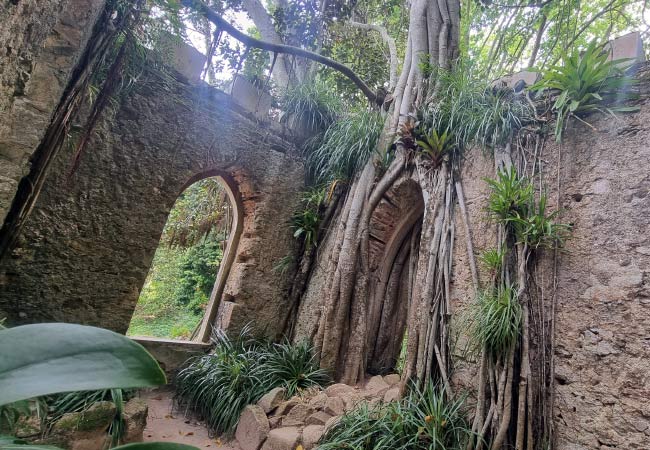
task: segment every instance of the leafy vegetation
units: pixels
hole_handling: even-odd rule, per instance
[[[237,338],[231,339],[221,331],[217,331],[214,337],[215,348],[210,354],[191,359],[179,373],[176,380],[178,402],[183,405],[198,412],[205,420],[208,426],[217,433],[233,433],[242,410],[249,404],[254,404],[266,393],[273,388],[283,386],[291,393],[310,386],[326,384],[329,379],[326,373],[320,369],[313,357],[311,348],[305,344],[272,344],[252,337],[246,328]]]
[[[296,239],[302,237],[304,241],[306,250],[318,244],[320,221],[320,210],[325,198],[325,190],[320,187],[315,187],[308,190],[302,194],[301,203],[301,209],[293,214],[290,225],[294,233],[293,235]]]
[[[121,335],[99,328],[71,324],[49,323],[21,326],[9,329],[0,329],[0,353],[4,356],[0,365],[0,406],[14,405],[39,396],[91,389],[114,389],[114,399],[121,402],[121,387],[133,388],[159,385],[167,383],[164,374],[156,362],[140,345]],[[193,447],[169,443],[139,443],[116,447],[116,450],[197,450]],[[23,440],[8,436],[0,436],[0,445],[4,449],[24,449],[61,450],[56,447],[33,445]],[[58,405],[63,409],[72,407],[88,400],[86,393],[60,397],[63,401]]]
[[[557,142],[561,141],[563,131],[566,127],[570,118],[574,117],[579,120],[584,115],[597,111],[610,113],[635,111],[639,108],[611,105],[616,101],[621,101],[630,96],[629,89],[636,82],[632,77],[624,75],[621,65],[625,65],[626,61],[609,61],[609,52],[594,40],[583,50],[576,48],[564,61],[563,65],[551,66],[544,73],[543,78],[532,88],[539,90],[551,89],[558,90],[559,94],[553,103],[553,109],[556,113],[555,135]]]
[[[497,289],[480,292],[477,296],[476,302],[472,309],[472,317],[470,335],[477,348],[485,348],[492,356],[504,356],[516,342],[520,332],[522,312],[515,292],[511,286],[501,286]]]
[[[486,270],[494,274],[500,272],[501,268],[502,268],[504,259],[507,252],[505,248],[500,250],[492,248],[494,249],[489,249],[481,253],[479,257],[480,262],[481,262]]]
[[[412,387],[406,398],[399,402],[369,406],[365,403],[345,415],[324,435],[319,444],[319,450],[329,450],[349,448],[361,450],[400,450],[435,449],[439,450],[464,449],[472,433],[463,409],[464,398],[448,399],[444,388],[429,380],[422,388]]]
[[[377,144],[383,125],[383,120],[380,114],[366,108],[345,112],[332,124],[328,127],[324,133],[313,140],[306,150],[309,168],[313,178],[317,184],[328,183],[338,179],[346,181],[351,179],[365,164],[376,149]]]
[[[281,120],[291,126],[298,128],[302,127],[311,132],[321,132],[332,124],[343,109],[343,101],[325,81],[317,78],[308,82],[302,83],[283,92],[281,100],[282,113]]]

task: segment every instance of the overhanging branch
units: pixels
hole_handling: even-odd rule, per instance
[[[297,47],[281,44],[276,44],[260,40],[247,35],[237,29],[224,19],[220,15],[201,0],[180,0],[183,6],[190,8],[206,17],[211,22],[237,40],[248,46],[276,53],[288,54],[309,59],[315,61],[340,72],[353,82],[364,94],[368,98],[370,102],[380,105],[383,103],[383,98],[381,98],[369,87],[347,66],[329,58],[313,52]]]

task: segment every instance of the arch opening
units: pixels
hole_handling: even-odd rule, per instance
[[[229,177],[213,172],[194,176],[181,191],[170,210],[151,264],[132,316],[127,334],[134,337],[154,338],[202,342],[208,341],[234,257],[241,232],[242,212],[236,186]]]

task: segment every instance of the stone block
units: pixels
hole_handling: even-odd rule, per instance
[[[237,441],[242,450],[258,450],[267,437],[270,431],[270,426],[266,415],[263,409],[256,405],[248,405],[241,414],[235,435]]]
[[[257,403],[264,411],[267,414],[281,404],[284,399],[286,393],[286,389],[282,387],[276,387],[263,396]]]
[[[283,427],[269,431],[268,437],[261,450],[295,450],[296,447],[301,437],[301,433],[298,427]]]
[[[284,418],[282,421],[282,425],[285,427],[298,426],[302,426],[310,415],[314,413],[314,409],[308,405],[304,404],[299,404],[294,407],[291,410]]]
[[[343,415],[345,411],[345,405],[342,399],[338,397],[331,397],[327,399],[327,400],[323,410],[330,415],[335,416]]]
[[[161,38],[158,45],[158,49],[163,55],[165,63],[177,71],[191,83],[195,84],[199,82],[206,62],[206,56],[190,45],[171,36]]]
[[[300,399],[296,397],[292,397],[292,398],[288,400],[281,403],[272,413],[273,416],[278,416],[287,415],[296,405],[301,404]]]
[[[384,381],[383,376],[378,375],[370,378],[370,379],[365,386],[364,393],[366,397],[372,397],[383,396],[383,393],[390,388],[390,385]]]
[[[639,32],[632,32],[614,39],[608,42],[608,44],[604,48],[609,51],[609,59],[611,60],[628,59],[629,61],[621,64],[626,65],[642,62],[646,60],[643,48],[643,43]]]
[[[325,431],[325,427],[322,425],[309,425],[304,428],[302,436],[302,444],[305,450],[309,450],[315,448],[318,442],[323,435]]]
[[[261,119],[268,118],[269,112],[272,106],[272,97],[267,93],[263,91],[253,84],[241,76],[237,76],[233,82],[231,91],[231,95],[235,102],[248,111],[253,113],[257,117]]]
[[[339,383],[328,386],[325,390],[325,393],[330,397],[336,397],[342,394],[347,393],[354,393],[355,389],[351,386]]]
[[[316,409],[323,409],[329,397],[324,393],[322,392],[316,395],[309,400],[309,405]]]
[[[128,401],[124,406],[125,430],[124,443],[139,442],[143,442],[143,433],[147,423],[148,407],[147,402],[143,399],[137,397]]]
[[[333,416],[323,411],[318,411],[309,416],[305,421],[305,425],[324,425],[328,422],[327,421]]]
[[[399,400],[399,387],[393,387],[385,392],[383,399],[383,401],[387,403]]]
[[[390,386],[396,385],[396,384],[400,383],[401,379],[400,375],[398,374],[388,374],[390,375],[385,375],[383,378],[386,383]]]

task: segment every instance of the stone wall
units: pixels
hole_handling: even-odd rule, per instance
[[[650,175],[647,169],[650,156],[650,105],[647,94],[650,85],[647,81],[642,84],[641,112],[615,117],[594,115],[586,119],[595,129],[576,122],[567,130],[561,147],[549,138],[542,152],[544,182],[551,210],[557,209],[558,185],[562,222],[574,225],[571,234],[558,257],[558,267],[555,346],[555,398],[553,412],[557,450],[606,449],[610,448],[645,449],[650,435],[650,410],[648,406],[650,379],[650,224]],[[478,151],[473,151],[465,160],[462,174],[475,254],[494,246],[496,233],[487,219],[485,209],[489,193],[483,178],[494,177],[494,160]],[[457,221],[452,299],[456,318],[474,296],[467,262],[466,236],[461,223]],[[545,303],[550,310],[553,281],[553,255],[542,252],[535,278],[539,288],[544,288]],[[470,359],[458,365],[454,378],[456,384],[471,389],[475,381],[476,366]],[[462,338],[455,355],[462,358]],[[488,281],[485,273],[481,281]]]
[[[76,173],[70,178],[71,149],[63,150],[56,160],[15,252],[0,267],[0,316],[7,315],[11,323],[62,321],[97,325],[122,332],[126,330],[169,212],[179,194],[190,180],[210,175],[220,175],[236,188],[244,216],[242,235],[224,293],[224,299],[235,302],[230,323],[239,327],[248,321],[272,335],[280,331],[287,309],[284,304],[285,279],[274,268],[281,258],[292,251],[294,243],[287,221],[296,206],[304,178],[302,162],[293,155],[293,147],[280,137],[277,128],[250,120],[233,105],[229,96],[208,87],[193,87],[177,82],[170,85],[151,73],[97,129]]]
[[[29,170],[29,159],[39,143],[50,121],[51,116],[62,95],[77,60],[82,53],[95,21],[105,1],[101,0],[25,0],[15,1],[7,0],[0,4],[0,110],[0,223],[4,220],[16,190],[18,182]]]

